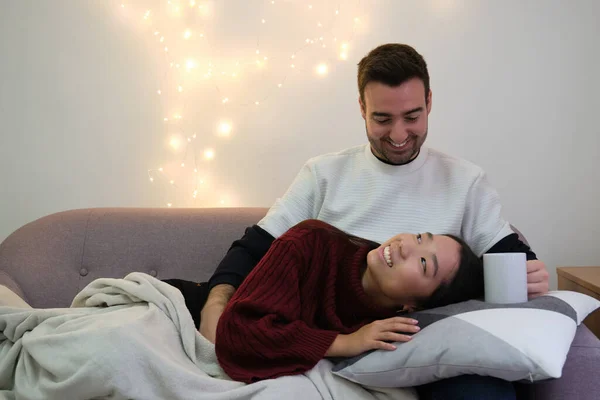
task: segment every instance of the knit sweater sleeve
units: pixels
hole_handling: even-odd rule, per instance
[[[338,332],[319,329],[310,326],[303,320],[302,309],[303,302],[311,300],[301,298],[299,282],[307,265],[307,250],[311,247],[309,242],[300,247],[294,240],[276,240],[266,255],[239,288],[219,320],[217,329],[216,352],[221,367],[232,379],[248,383],[285,375],[300,374],[312,368],[325,354],[337,336]]]
[[[499,196],[496,190],[492,187],[487,178],[485,172],[480,171],[479,175],[470,188],[467,196],[465,213],[463,218],[462,229],[462,236],[478,256],[482,256],[486,252],[495,244],[505,237],[513,233],[509,223],[503,219],[501,206]]]
[[[310,219],[317,218],[322,204],[322,196],[319,186],[314,163],[309,160],[302,168],[297,175],[282,197],[277,199],[270,209],[265,217],[258,222],[258,225],[276,238],[282,235],[289,229],[302,221]]]

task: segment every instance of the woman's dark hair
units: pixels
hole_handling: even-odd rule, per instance
[[[379,82],[392,87],[396,87],[409,80],[414,78],[418,78],[423,82],[425,89],[425,101],[427,102],[428,96],[430,89],[430,79],[426,62],[422,56],[412,47],[406,44],[388,43],[377,47],[370,51],[358,64],[358,74],[357,78],[360,97],[364,104],[364,93],[366,85],[370,82]]]
[[[464,240],[456,236],[449,234],[443,236],[449,237],[456,241],[460,246],[460,256],[458,270],[451,281],[440,285],[429,298],[423,299],[417,302],[419,308],[434,308],[483,297],[484,291],[483,261],[475,254]]]

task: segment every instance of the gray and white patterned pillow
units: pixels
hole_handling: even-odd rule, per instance
[[[525,303],[505,305],[492,304],[477,300],[473,300],[434,309],[415,312],[407,315],[418,320],[421,331],[413,336],[408,343],[396,343],[397,349],[393,351],[377,350],[338,362],[332,371],[339,376],[363,385],[377,387],[410,387],[464,374],[474,374],[495,377],[510,381],[528,380],[532,382],[552,378],[559,378],[578,325],[592,312],[600,307],[600,301],[584,294],[568,291],[554,291]]]

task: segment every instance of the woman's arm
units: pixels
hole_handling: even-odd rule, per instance
[[[310,260],[310,255],[304,254],[294,244],[294,240],[280,239],[275,241],[265,256],[238,289],[219,320],[217,330],[216,351],[219,362],[224,370],[232,379],[248,383],[284,375],[298,374],[307,371],[323,358],[337,336],[338,332],[313,328],[303,320],[300,287],[300,280]],[[305,234],[301,240],[312,240],[312,234]],[[302,248],[312,248],[309,243]]]

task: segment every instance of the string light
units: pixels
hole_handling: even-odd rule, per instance
[[[231,123],[226,121],[219,123],[218,132],[220,137],[229,137],[231,133],[232,127]]]
[[[251,105],[269,108],[268,100],[275,92],[281,93],[288,76],[305,76],[312,64],[317,76],[324,77],[331,74],[331,67],[335,60],[347,60],[349,56],[349,42],[354,39],[356,26],[363,21],[348,3],[353,2],[360,4],[363,0],[349,0],[343,3],[343,7],[333,7],[323,4],[307,4],[297,0],[297,4],[304,8],[307,17],[315,19],[304,25],[311,30],[295,48],[288,48],[291,60],[279,57],[275,52],[268,57],[262,53],[269,47],[269,43],[264,43],[265,39],[272,37],[273,33],[266,34],[265,30],[276,24],[266,23],[277,17],[259,16],[260,24],[264,26],[257,35],[253,58],[243,57],[235,62],[235,67],[226,61],[227,55],[222,52],[214,52],[215,47],[201,30],[208,29],[213,12],[213,3],[194,0],[167,1],[168,7],[163,15],[156,10],[144,9],[125,13],[126,17],[138,16],[151,36],[154,43],[159,43],[159,49],[163,51],[167,72],[155,93],[160,94],[165,107],[174,107],[184,112],[191,106],[195,115],[203,111],[186,103],[194,97],[199,85],[214,85],[216,92],[215,102],[220,107],[227,107],[228,113],[234,113],[239,108]],[[174,190],[185,190],[188,196],[193,199],[202,198],[210,192],[200,192],[198,187],[186,188],[186,174],[198,174],[197,164],[203,160],[210,161],[216,158],[216,149],[197,147],[207,145],[203,142],[211,132],[200,132],[198,142],[196,133],[191,135],[185,131],[195,125],[194,119],[185,121],[179,113],[167,113],[169,117],[164,117],[165,129],[169,131],[167,146],[181,157],[179,163],[171,164],[166,170],[162,168],[148,170],[148,179],[152,184],[158,179],[170,183]],[[250,78],[252,73],[259,73],[266,77],[278,67],[283,67],[281,76],[265,85],[265,92],[258,95],[254,91],[233,96],[230,88],[221,89],[222,81],[228,79],[230,83],[243,84],[243,79]],[[229,139],[233,131],[233,122],[221,120],[215,124],[217,138]],[[295,2],[289,1],[272,10],[284,12]],[[353,31],[348,34],[341,34],[336,24],[344,24]],[[316,51],[334,53],[329,56],[304,54],[309,49]],[[231,203],[225,197],[213,199],[220,205]],[[205,179],[195,180],[193,186],[207,186]],[[218,192],[216,179],[211,185],[211,193]],[[203,91],[204,98],[210,99],[210,92]],[[215,59],[213,54],[218,54],[225,60]],[[166,206],[170,207],[175,203],[170,199]],[[298,20],[300,14],[294,11],[294,18]],[[320,58],[323,62],[315,63],[314,57]],[[338,36],[346,42],[338,44]],[[204,37],[203,41],[189,40]],[[342,9],[345,18],[339,17]],[[199,21],[195,15],[205,18]],[[173,91],[179,96],[170,96]],[[119,5],[125,9],[125,2]],[[174,170],[173,165],[181,167]],[[286,65],[286,59],[292,62]],[[298,59],[299,52],[303,56]]]
[[[204,156],[206,160],[210,160],[214,159],[215,155],[215,153],[213,149],[208,149],[204,151]]]
[[[322,63],[317,66],[316,69],[317,74],[322,76],[327,74],[328,70],[328,66],[326,64]]]

